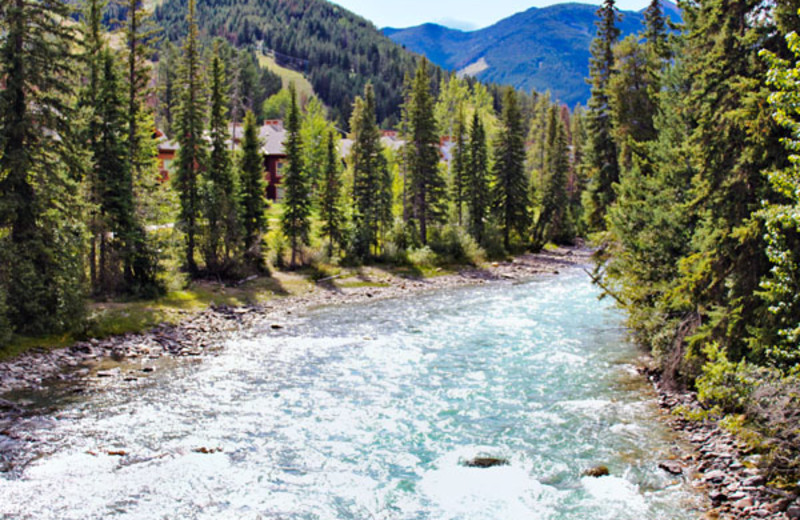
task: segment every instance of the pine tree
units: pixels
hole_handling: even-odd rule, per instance
[[[591,46],[592,57],[590,62],[591,88],[592,95],[587,109],[587,121],[588,145],[584,161],[590,178],[584,200],[586,222],[589,230],[596,231],[604,229],[604,217],[608,207],[615,201],[614,185],[619,179],[618,151],[613,136],[613,124],[608,95],[608,85],[613,73],[614,59],[614,47],[619,37],[620,31],[617,26],[620,16],[614,0],[606,0],[598,10],[597,35]]]
[[[240,236],[239,224],[235,194],[236,187],[231,158],[227,143],[230,138],[228,128],[227,109],[228,99],[226,94],[227,86],[224,68],[220,57],[219,42],[215,46],[210,72],[211,80],[209,130],[211,149],[204,181],[204,213],[206,217],[206,228],[204,244],[204,253],[207,271],[214,275],[224,275],[232,268]]]
[[[44,3],[14,0],[0,5],[0,73],[4,86],[0,92],[0,239],[0,293],[5,293],[5,315],[0,321],[7,321],[15,332],[26,334],[54,333],[66,330],[78,322],[83,313],[85,289],[84,261],[86,252],[84,218],[79,182],[85,172],[86,160],[79,130],[82,122],[74,109],[77,65],[75,27],[63,22],[71,16],[69,4],[61,2]]]
[[[253,113],[249,111],[245,113],[240,168],[240,207],[239,212],[244,238],[244,258],[246,265],[260,272],[265,267],[261,248],[262,238],[267,233],[267,225],[266,212],[267,207],[266,194],[266,184],[264,180],[264,162],[261,152],[262,143],[259,138],[257,122]]]
[[[469,218],[469,233],[480,243],[484,237],[485,219],[488,213],[490,197],[489,182],[489,161],[486,137],[481,117],[477,109],[474,114],[470,131],[469,148],[469,161],[467,170],[466,195]]]
[[[492,173],[493,178],[491,196],[493,213],[498,220],[503,236],[504,247],[508,250],[511,245],[511,234],[514,230],[521,237],[526,236],[530,224],[529,199],[529,185],[525,170],[524,130],[516,93],[513,88],[509,87],[504,91],[503,102],[502,124],[494,148],[495,161]]]
[[[124,285],[120,290],[134,295],[148,297],[159,293],[162,289],[157,280],[158,264],[155,253],[148,241],[146,230],[139,215],[143,205],[137,198],[137,187],[152,187],[156,181],[155,156],[155,143],[153,139],[153,123],[152,114],[145,104],[150,93],[149,84],[151,73],[149,60],[153,52],[150,42],[154,38],[156,31],[145,5],[139,0],[130,0],[128,4],[125,33],[127,68],[126,82],[128,107],[126,112],[128,129],[127,143],[126,172],[116,172],[123,177],[118,184],[121,191],[118,195],[119,201],[124,201],[122,209],[126,215],[118,221],[121,227],[119,233]]]
[[[107,4],[99,0],[85,0],[81,28],[84,54],[83,59],[87,67],[85,85],[80,96],[80,105],[88,114],[85,139],[95,159],[97,155],[96,149],[102,122],[97,113],[97,106],[103,65],[102,60],[102,52],[105,45],[102,23],[103,12]],[[93,291],[97,292],[99,288],[98,268],[102,271],[103,265],[98,266],[98,246],[106,231],[98,212],[102,190],[98,179],[99,173],[95,163],[88,169],[85,181],[90,202],[88,227],[91,232],[89,261],[90,283]]]
[[[463,105],[458,110],[454,131],[452,151],[451,178],[452,194],[451,198],[456,208],[457,221],[459,226],[462,226],[463,216],[463,208],[466,203],[467,193],[467,186],[469,182],[469,150],[467,142],[467,132]]]
[[[321,230],[323,237],[327,238],[328,246],[328,255],[333,257],[334,249],[334,244],[341,244],[344,230],[344,216],[341,205],[341,177],[335,139],[336,137],[335,131],[331,129],[327,133],[325,139],[326,156],[323,165],[323,174],[320,186],[320,218],[322,222]]]
[[[300,134],[300,117],[294,84],[290,84],[289,90],[291,99],[286,126],[287,136],[285,144],[287,160],[283,181],[284,191],[282,222],[282,229],[285,236],[289,239],[291,251],[290,268],[296,268],[301,245],[309,243],[310,217],[311,206],[309,181],[304,168],[303,159],[303,145]]]
[[[641,160],[643,152],[641,143],[653,140],[657,137],[654,126],[654,118],[658,109],[658,93],[660,89],[660,63],[653,63],[657,58],[638,42],[638,38],[633,35],[626,38],[617,45],[614,50],[615,59],[614,72],[608,83],[607,94],[613,126],[613,135],[619,151],[618,165],[621,170],[630,169],[635,158]]]
[[[407,149],[405,155],[407,166],[406,170],[409,177],[409,192],[413,219],[419,223],[420,236],[423,244],[427,244],[428,234],[428,224],[434,224],[441,221],[446,213],[446,183],[439,171],[439,142],[434,114],[434,98],[432,94],[427,60],[423,56],[415,75],[406,113],[408,118],[407,125],[408,130]]]
[[[195,15],[195,0],[189,0],[189,12],[187,18],[189,30],[184,46],[184,51],[179,80],[180,102],[178,118],[176,122],[178,133],[177,141],[179,145],[176,179],[181,204],[181,208],[178,225],[186,235],[185,267],[193,277],[199,273],[195,257],[196,243],[201,215],[200,186],[200,176],[206,165],[207,156],[206,145],[203,135],[205,100],[199,51],[198,30]]]
[[[669,56],[669,48],[667,34],[667,22],[663,10],[661,0],[652,0],[644,13],[645,30],[643,35],[646,41],[646,46],[651,54],[659,59],[666,60]]]
[[[564,239],[570,232],[566,218],[565,212],[567,208],[567,178],[569,167],[568,148],[565,127],[559,113],[558,105],[552,105],[548,112],[548,120],[546,130],[546,151],[545,168],[540,192],[538,213],[533,228],[533,248],[538,251],[549,241],[557,238]]]
[[[353,222],[355,230],[353,249],[356,256],[363,259],[370,255],[371,248],[378,246],[378,236],[381,208],[380,200],[382,171],[385,168],[379,129],[375,120],[375,96],[371,84],[367,84],[364,91],[364,98],[357,97],[354,103],[350,125],[352,133],[353,145],[351,149],[351,161],[353,172]]]

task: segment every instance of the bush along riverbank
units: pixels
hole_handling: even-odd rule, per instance
[[[721,520],[748,519],[800,520],[800,495],[795,487],[779,485],[769,479],[769,469],[764,466],[765,455],[740,436],[731,432],[726,421],[714,418],[700,402],[696,392],[674,390],[671,385],[662,380],[660,371],[649,368],[642,370],[654,385],[659,394],[659,406],[668,413],[667,421],[674,430],[682,433],[694,449],[674,460],[665,462],[660,466],[669,473],[689,479],[693,487],[707,494],[710,501],[710,508],[704,518]]]

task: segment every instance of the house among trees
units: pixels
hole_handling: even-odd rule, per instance
[[[266,120],[259,130],[259,138],[262,144],[262,152],[264,159],[265,178],[267,182],[267,198],[272,201],[280,200],[282,194],[280,187],[282,176],[282,170],[286,160],[286,154],[284,148],[284,142],[286,138],[286,131],[281,120]],[[171,140],[158,129],[155,134],[158,141],[157,147],[158,153],[157,158],[161,178],[164,182],[170,178],[170,172],[179,147],[177,143]],[[244,135],[244,126],[240,124],[230,124],[228,134],[232,136],[228,143],[232,150],[238,150]]]

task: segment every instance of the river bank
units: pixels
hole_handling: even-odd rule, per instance
[[[591,252],[584,248],[560,248],[555,250],[520,256],[511,261],[495,263],[479,268],[465,268],[455,273],[429,277],[404,277],[383,270],[357,276],[357,283],[347,283],[342,277],[334,277],[311,284],[302,293],[276,298],[267,303],[245,306],[213,305],[199,312],[184,311],[185,317],[176,325],[163,324],[145,332],[77,342],[69,347],[50,350],[31,350],[11,360],[0,362],[0,397],[12,391],[37,390],[50,383],[91,376],[98,378],[120,377],[135,378],[142,375],[141,371],[102,370],[104,359],[115,363],[137,361],[145,371],[156,360],[165,356],[200,356],[232,334],[261,327],[282,328],[281,320],[310,308],[359,302],[375,299],[395,298],[416,293],[463,285],[486,283],[490,281],[516,281],[544,274],[557,274],[559,269],[588,263]],[[0,413],[12,408],[11,404],[0,401]]]
[[[662,467],[665,471],[688,478],[694,488],[708,495],[712,507],[703,518],[718,520],[752,519],[793,520],[800,519],[800,497],[795,493],[769,486],[766,477],[758,467],[760,456],[753,453],[746,444],[712,420],[690,420],[687,416],[698,416],[701,406],[695,393],[689,392],[681,393],[673,391],[662,385],[657,371],[643,370],[659,393],[659,406],[666,411],[666,420],[673,429],[686,437],[693,449],[672,461],[665,462]]]

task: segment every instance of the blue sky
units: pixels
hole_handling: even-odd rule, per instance
[[[486,27],[504,18],[532,7],[543,7],[557,2],[544,0],[368,0],[330,0],[372,21],[378,28],[389,27],[402,28],[431,22],[462,29],[472,29]],[[641,10],[650,2],[648,0],[617,0],[617,6],[623,10]],[[600,4],[602,0],[577,0],[585,3]]]

